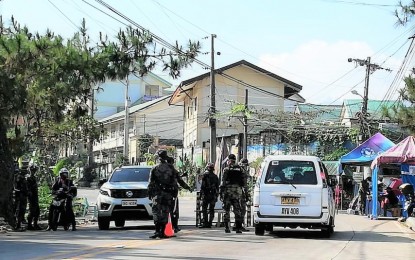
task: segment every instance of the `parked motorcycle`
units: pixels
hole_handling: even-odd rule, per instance
[[[404,209],[407,213],[409,218],[410,217],[414,217],[415,215],[414,211],[415,205],[415,194],[413,185],[412,185],[408,183],[405,183],[401,185],[400,184],[399,188],[402,193],[405,197],[405,202]]]
[[[72,199],[76,194],[77,192],[76,187],[72,187],[68,190],[61,188],[56,192],[53,195],[50,214],[52,214],[51,221],[51,228],[54,232],[55,231],[57,230],[58,226],[63,226],[64,230],[68,230],[71,223],[70,223],[68,219],[68,215],[66,211],[66,205],[68,198]]]

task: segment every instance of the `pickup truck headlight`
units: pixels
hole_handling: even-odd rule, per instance
[[[110,196],[109,191],[108,190],[100,189],[99,193],[100,191],[100,195],[101,194],[105,196]]]

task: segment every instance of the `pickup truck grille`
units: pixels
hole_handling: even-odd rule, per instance
[[[114,189],[112,190],[111,191],[111,197],[116,198],[144,198],[148,197],[148,190],[146,189],[130,189],[132,190],[126,189]],[[128,191],[132,193],[132,196],[127,196]]]

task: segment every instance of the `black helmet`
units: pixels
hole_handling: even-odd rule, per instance
[[[68,169],[64,168],[62,168],[59,172],[59,174],[62,178],[64,175],[67,179],[69,175],[69,173]]]
[[[248,164],[248,160],[246,158],[242,158],[240,161],[241,164]]]
[[[162,149],[161,149],[157,151],[156,154],[159,158],[163,158],[164,159],[168,157],[167,151]]]
[[[210,163],[207,163],[206,168],[205,166],[206,170],[214,170],[214,166],[215,167],[213,163],[212,162],[208,162]]]
[[[236,161],[236,156],[233,154],[229,154],[228,156],[228,160],[232,160]]]

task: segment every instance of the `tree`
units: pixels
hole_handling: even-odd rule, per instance
[[[149,45],[154,44],[150,35],[130,27],[119,32],[116,42],[111,42],[101,37],[100,44],[91,48],[83,20],[80,32],[71,39],[66,40],[48,30],[45,34],[31,33],[27,27],[21,27],[13,18],[11,27],[5,27],[0,15],[0,174],[0,216],[4,216],[10,224],[14,220],[10,205],[12,196],[14,160],[30,149],[37,149],[44,154],[59,154],[59,149],[73,147],[78,143],[86,143],[90,141],[98,141],[101,133],[100,125],[88,113],[87,103],[91,96],[91,87],[108,78],[124,79],[131,72],[136,72],[140,75],[144,75],[155,68],[157,61],[162,61],[161,66],[174,77],[180,76],[180,69],[189,65],[197,55],[200,47],[198,43],[190,43],[187,51],[177,45],[175,50],[169,51],[163,49],[157,54]]]
[[[408,130],[411,134],[415,134],[415,80],[413,76],[415,72],[413,69],[412,74],[408,76],[404,79],[405,87],[399,91],[400,97],[402,102],[397,103],[393,110],[393,115],[385,109],[382,110],[382,113],[390,118],[395,118],[399,125]],[[405,26],[412,21],[415,15],[415,1],[411,0],[408,5],[403,3],[404,2],[399,2],[399,9],[395,9],[395,15],[397,18],[397,25]]]

